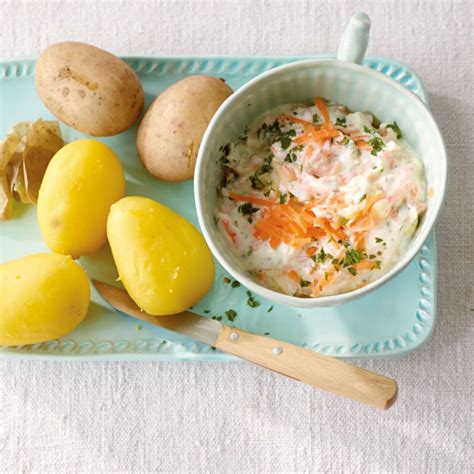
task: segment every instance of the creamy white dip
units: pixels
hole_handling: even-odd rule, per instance
[[[379,277],[393,266],[405,251],[416,229],[420,215],[426,208],[426,185],[422,163],[417,154],[403,138],[397,124],[377,124],[370,113],[349,112],[346,107],[317,98],[313,106],[290,104],[271,110],[249,127],[237,141],[222,148],[222,161],[225,168],[225,181],[217,214],[219,228],[224,232],[243,265],[258,282],[269,288],[286,294],[307,297],[344,293],[363,286]]]

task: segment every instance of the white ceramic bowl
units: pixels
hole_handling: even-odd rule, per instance
[[[197,160],[195,178],[195,199],[200,226],[211,251],[220,263],[232,276],[257,294],[276,302],[306,308],[328,306],[344,303],[363,296],[381,286],[403,270],[417,254],[433,227],[440,210],[445,193],[447,162],[445,147],[438,127],[426,105],[414,94],[399,83],[381,73],[350,61],[361,61],[365,51],[370,23],[365,14],[359,13],[352,18],[343,36],[337,60],[305,60],[282,66],[264,73],[245,84],[224,102],[211,121],[202,140]],[[230,248],[226,238],[217,227],[213,220],[217,207],[217,189],[222,181],[222,170],[219,160],[221,146],[236,139],[248,124],[265,111],[282,104],[309,101],[317,95],[344,105],[355,111],[370,111],[381,121],[389,123],[396,120],[408,142],[419,154],[424,164],[428,187],[430,191],[426,211],[406,253],[395,266],[377,280],[362,288],[343,294],[313,298],[302,298],[286,295],[266,288],[250,277]]]

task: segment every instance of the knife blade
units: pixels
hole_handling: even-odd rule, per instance
[[[222,329],[222,324],[215,320],[188,311],[168,316],[153,316],[140,309],[126,291],[108,284],[101,282],[97,280],[93,280],[94,286],[105,301],[118,310],[141,320],[163,328],[186,336],[212,346],[216,344],[218,336]]]
[[[397,397],[398,389],[396,382],[389,378],[355,366],[342,361],[289,343],[258,335],[224,325],[215,320],[198,315],[189,311],[169,316],[153,316],[140,309],[126,291],[93,279],[94,285],[100,295],[114,308],[128,315],[174,332],[188,336],[215,347],[220,350],[241,358],[255,364],[312,386],[382,409],[386,409],[393,405]]]

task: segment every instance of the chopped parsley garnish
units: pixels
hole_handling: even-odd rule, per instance
[[[350,273],[354,276],[357,274],[357,270],[356,272],[355,268],[351,267],[348,267],[347,269],[349,272]]]
[[[339,142],[337,143],[347,146],[350,142],[350,140],[348,136],[344,136],[342,140]]]
[[[295,137],[296,136],[296,132],[293,128],[282,134],[279,140],[281,144],[282,149],[286,149],[290,147],[291,143],[291,137]]]
[[[239,140],[245,142],[248,140],[248,126],[245,126],[244,132],[238,137]]]
[[[212,316],[211,319],[215,320],[220,321],[222,320],[222,316]]]
[[[241,286],[239,285],[241,285],[239,281],[235,280],[234,280],[231,285],[232,288],[236,288]]]
[[[376,260],[372,263],[374,263],[376,269],[380,269],[381,267],[381,262],[380,260]]]
[[[272,134],[279,134],[280,132],[280,126],[278,120],[276,120],[271,124],[264,123],[257,132],[257,138],[263,137],[261,138],[265,139]]]
[[[279,200],[280,204],[285,204],[287,199],[288,194],[281,194],[280,192]]]
[[[373,130],[372,130],[368,127],[364,125],[364,132],[369,133],[373,133]]]
[[[312,283],[310,281],[306,280],[302,280],[304,279],[300,280],[300,286],[303,288],[308,286]]]
[[[231,283],[231,279],[227,277],[224,277],[223,280],[223,282],[227,284]]]
[[[315,123],[319,121],[319,117],[318,114],[315,113],[314,115],[313,113],[312,122]]]
[[[336,120],[336,125],[343,127],[345,127],[347,126],[347,122],[345,117],[338,117]]]
[[[366,198],[366,194],[365,194],[360,198],[359,202],[361,202],[365,200]]]
[[[228,143],[227,144],[220,147],[219,150],[222,154],[219,160],[222,164],[226,164],[229,162],[228,157],[230,153],[231,149],[231,145],[232,144]]]
[[[231,309],[230,309],[225,312],[225,314],[226,316],[229,321],[233,322],[234,320],[237,316],[237,312],[235,310]]]
[[[242,214],[244,216],[248,216],[247,219],[249,223],[253,223],[253,214],[259,211],[260,210],[258,207],[254,207],[251,203],[246,202],[238,206],[238,212]]]
[[[375,242],[377,243],[379,243],[383,242],[383,239],[379,237],[375,237]]]
[[[318,254],[311,256],[311,259],[316,263],[323,263],[328,259],[332,259],[333,257],[330,253],[326,253],[323,248],[322,248]]]
[[[402,137],[402,133],[396,121],[395,120],[392,124],[388,124],[387,127],[388,128],[392,128],[392,130],[396,133],[397,139],[401,139]]]
[[[260,302],[259,302],[256,300],[255,299],[250,291],[247,291],[247,294],[248,298],[247,303],[250,307],[254,308],[260,306]]]
[[[264,189],[265,185],[261,180],[260,177],[265,174],[273,170],[272,162],[273,158],[273,154],[266,157],[264,163],[260,169],[256,171],[253,175],[249,176],[252,188],[261,190]]]
[[[204,310],[205,315],[206,314],[209,314],[210,312],[210,310]]]
[[[350,249],[346,249],[346,252],[343,265],[348,266],[356,264],[360,262],[363,257],[364,256],[363,251],[357,249],[351,248]]]
[[[343,226],[346,225],[349,221],[349,219],[341,216],[341,218],[340,216],[338,220],[338,224],[339,226]]]
[[[368,143],[372,148],[371,154],[375,156],[384,148],[385,144],[385,142],[380,138],[375,136],[370,139]]]
[[[257,175],[257,173],[256,173],[253,175],[249,176],[249,179],[251,183],[252,188],[261,190],[262,189],[264,188],[264,185]]]
[[[274,307],[272,306],[270,306],[267,311],[268,313],[272,311]]]
[[[270,332],[265,332],[264,335],[266,336],[270,335]]]

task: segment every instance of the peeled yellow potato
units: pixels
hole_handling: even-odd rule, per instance
[[[132,299],[146,312],[153,315],[175,314],[188,308],[207,293],[211,286],[214,278],[214,266],[212,256],[202,235],[186,220],[168,208],[150,199],[142,197],[125,197],[112,206],[107,220],[107,235],[120,278]]]
[[[79,256],[92,254],[99,250],[106,242],[106,223],[110,206],[124,195],[125,187],[124,171],[118,159],[110,148],[101,142],[89,138],[69,143],[54,156],[48,166],[39,192],[38,203],[38,220],[41,233],[46,244],[52,251],[78,258]]]
[[[71,257],[55,254],[35,254],[15,260],[0,265],[0,286],[1,290],[0,307],[0,346],[20,345],[37,343],[60,337],[73,330],[84,318],[88,310],[90,295],[90,290],[87,277],[83,269],[73,261]]]

